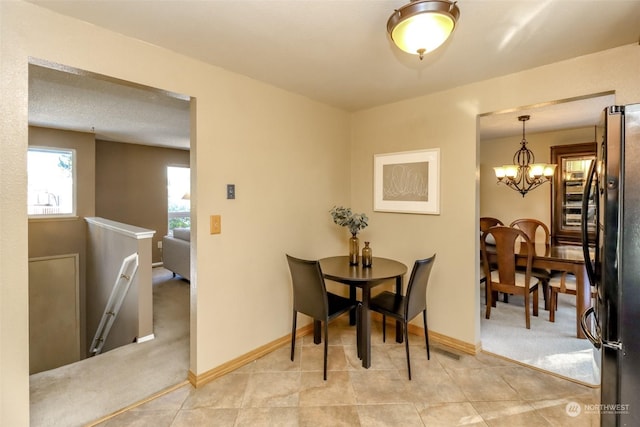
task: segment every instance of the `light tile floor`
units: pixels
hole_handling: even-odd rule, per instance
[[[475,356],[465,355],[437,345],[431,345],[431,359],[427,361],[424,338],[410,335],[412,380],[408,381],[404,345],[396,343],[389,325],[387,343],[382,343],[380,324],[374,322],[372,337],[372,367],[365,370],[356,355],[354,327],[349,327],[347,317],[343,316],[332,323],[329,332],[329,369],[327,382],[322,379],[323,345],[314,346],[311,335],[298,340],[294,363],[290,359],[290,346],[283,347],[260,359],[197,389],[187,385],[101,423],[101,427],[128,426],[178,427],[187,426],[395,426],[599,426],[599,416],[591,411],[589,405],[599,403],[599,391],[482,353]]]

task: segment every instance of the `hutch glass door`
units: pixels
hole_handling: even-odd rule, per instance
[[[559,166],[554,178],[552,206],[552,238],[555,244],[581,244],[581,222],[584,192],[588,173],[591,162],[595,161],[596,151],[596,143],[579,144],[551,147],[551,161]],[[590,233],[595,233],[595,206],[592,200],[588,202],[588,228]]]

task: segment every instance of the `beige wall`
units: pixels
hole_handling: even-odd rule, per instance
[[[497,184],[493,167],[505,164],[511,164],[514,154],[520,147],[521,136],[484,140],[480,141],[480,216],[486,216],[498,218],[508,225],[514,220],[520,218],[534,218],[543,222],[551,229],[551,196],[552,188],[551,183],[547,183],[528,193],[524,198],[517,192],[502,184]],[[590,127],[581,128],[558,131],[526,134],[528,148],[532,150],[536,157],[537,162],[550,162],[551,147],[556,146],[582,143],[595,141],[595,127]]]
[[[347,235],[332,223],[328,210],[335,204],[349,204],[350,191],[349,114],[290,93],[153,46],[58,15],[25,2],[0,2],[0,86],[2,97],[0,120],[0,280],[0,379],[0,425],[29,425],[28,333],[26,179],[28,80],[29,56],[195,97],[190,165],[196,182],[192,189],[193,252],[192,261],[197,273],[192,278],[191,370],[198,375],[289,333],[291,309],[290,280],[284,255],[286,251],[302,257],[319,257],[345,250]],[[222,235],[209,235],[208,229],[210,214],[222,215]],[[236,200],[226,200],[225,191],[227,183],[236,184]]]
[[[395,256],[408,264],[417,258],[427,256],[434,252],[438,254],[428,292],[429,308],[429,326],[431,330],[471,344],[480,343],[479,261],[479,249],[477,236],[480,200],[480,147],[477,134],[477,115],[614,90],[617,104],[640,102],[640,85],[636,82],[640,68],[640,49],[636,44],[623,47],[457,88],[356,113],[353,118],[351,147],[352,209],[372,213],[367,238],[374,244],[376,255]],[[441,159],[441,215],[418,215],[372,212],[372,167],[374,154],[417,149],[439,147]]]
[[[195,238],[192,249],[195,274],[192,280],[191,370],[197,375],[288,333],[290,318],[290,288],[284,252],[304,257],[320,257],[345,251],[346,233],[332,223],[328,211],[335,204],[349,205],[355,210],[371,213],[371,225],[365,232],[378,256],[392,256],[410,264],[416,257],[439,253],[429,290],[431,329],[469,343],[479,342],[478,249],[478,149],[476,128],[477,114],[614,89],[619,103],[640,101],[640,85],[636,84],[640,64],[639,47],[632,45],[350,115],[278,89],[175,54],[21,2],[0,2],[0,93],[0,195],[0,396],[2,425],[28,425],[28,355],[26,181],[28,58],[32,56],[195,97],[197,106],[193,116],[191,166],[195,182],[192,194]],[[422,148],[441,147],[441,214],[437,216],[372,213],[372,154]],[[222,214],[222,235],[208,235],[209,214]],[[225,200],[225,185],[236,183],[237,199]]]
[[[166,174],[167,166],[189,166],[189,151],[97,140],[95,164],[96,174],[96,198],[95,215],[101,217],[157,231],[152,239],[152,259],[153,263],[162,261],[162,254],[157,244],[167,233],[167,181]]]
[[[95,147],[93,134],[58,130],[31,126],[29,130],[29,145],[76,149],[76,178],[77,182],[76,197],[76,217],[60,219],[35,219],[29,220],[28,238],[28,250],[30,258],[43,257],[73,253],[79,253],[79,285],[80,319],[86,319],[86,224],[83,218],[95,216]],[[81,349],[86,348],[86,323],[81,320],[80,325]]]

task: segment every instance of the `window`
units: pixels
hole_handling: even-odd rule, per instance
[[[176,167],[168,166],[167,171],[168,209],[168,234],[173,235],[173,228],[190,228],[190,169],[187,167]]]
[[[29,147],[28,152],[28,215],[32,217],[71,216],[76,215],[75,186],[75,150],[68,149],[37,147]]]

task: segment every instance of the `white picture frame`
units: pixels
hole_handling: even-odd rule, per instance
[[[440,148],[374,155],[374,211],[440,215],[440,208],[439,164],[440,158]]]

